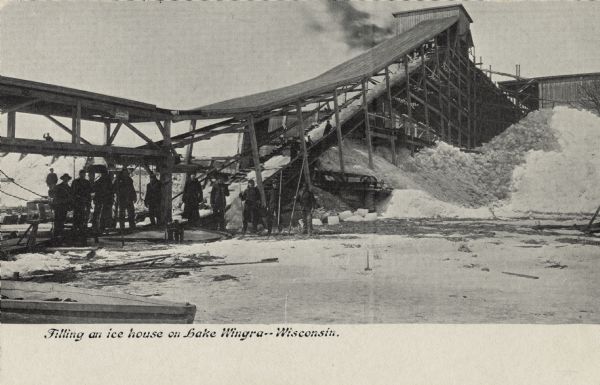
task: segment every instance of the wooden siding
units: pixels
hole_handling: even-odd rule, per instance
[[[451,9],[426,9],[421,12],[413,12],[405,14],[397,14],[395,17],[395,29],[396,35],[399,35],[414,27],[420,23],[427,20],[447,18],[448,17],[459,17],[459,33],[463,34],[469,30],[470,22],[464,13],[458,8]]]
[[[539,80],[539,88],[540,108],[549,108],[560,105],[567,105],[577,107],[589,108],[584,101],[585,97],[580,88],[585,84],[590,84],[596,81],[600,81],[600,75],[596,77],[574,77],[543,80]]]

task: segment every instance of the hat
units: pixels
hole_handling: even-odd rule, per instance
[[[67,181],[72,179],[70,175],[66,173],[64,174],[59,178],[62,180],[63,180]]]

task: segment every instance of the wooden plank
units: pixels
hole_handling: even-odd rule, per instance
[[[339,112],[338,97],[337,88],[334,91],[333,104],[334,102],[334,113],[335,117],[336,129],[338,144],[338,151],[340,167],[341,172],[345,174],[345,170],[343,154],[343,138],[341,130],[341,124]]]
[[[263,183],[262,176],[262,172],[259,154],[258,142],[257,141],[254,121],[252,114],[248,118],[248,126],[251,143],[252,154],[254,167],[256,176],[256,183],[260,193],[261,201],[263,207],[266,207],[266,196]]]
[[[2,114],[13,112],[18,112],[19,110],[32,105],[39,101],[41,99],[35,98],[23,102],[15,105],[2,110]]]
[[[71,129],[72,133],[72,143],[76,143],[76,144],[80,143],[81,135],[81,103],[79,102],[78,101],[75,107],[73,107],[72,127]]]
[[[144,158],[154,161],[164,157],[164,152],[151,149],[145,149],[87,144],[77,144],[62,142],[49,142],[44,140],[40,140],[16,138],[0,138],[0,152],[22,153],[48,155],[83,156],[101,157]]]
[[[14,111],[9,111],[7,117],[7,132],[6,136],[9,138],[15,138],[16,136],[16,112]]]
[[[374,169],[373,160],[373,153],[371,135],[370,125],[369,118],[368,101],[367,96],[367,79],[365,78],[362,82],[362,91],[363,101],[364,117],[365,129],[368,151],[368,164],[370,169]]]

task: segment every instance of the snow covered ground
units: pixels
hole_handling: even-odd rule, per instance
[[[207,244],[172,246],[155,246],[148,250],[136,245],[127,245],[125,250],[100,250],[92,261],[65,256],[66,265],[77,268],[84,264],[113,264],[169,253],[174,258],[216,258],[209,263],[251,262],[267,258],[279,258],[279,263],[213,267],[177,271],[190,273],[174,278],[171,270],[118,271],[83,274],[69,285],[189,302],[197,305],[196,323],[405,323],[421,322],[446,323],[600,323],[600,286],[597,279],[600,273],[600,238],[584,237],[576,230],[536,230],[532,228],[539,221],[525,220],[494,221],[482,220],[405,220],[372,221],[366,229],[364,223],[350,224],[364,230],[365,234],[323,234],[311,239],[287,236],[233,239]],[[10,265],[18,262],[2,262],[2,273],[14,270]],[[568,226],[574,222],[543,221],[542,224],[559,223]],[[368,253],[370,270],[366,270]]]

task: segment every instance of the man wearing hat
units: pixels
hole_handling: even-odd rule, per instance
[[[252,222],[253,230],[251,231],[256,232],[257,230],[258,224],[260,217],[260,194],[259,190],[255,185],[254,179],[248,180],[248,185],[247,189],[243,191],[240,195],[241,200],[244,202],[243,217],[243,226],[242,233],[245,234],[249,222]]]
[[[124,167],[117,176],[113,186],[113,191],[115,191],[116,197],[118,204],[119,223],[121,229],[124,229],[125,223],[125,211],[127,214],[130,230],[136,228],[135,219],[135,211],[134,204],[137,197],[133,180],[130,176],[127,168]]]
[[[217,177],[215,182],[212,187],[210,198],[210,202],[213,212],[216,223],[216,229],[219,231],[225,231],[226,229],[225,217],[226,201],[226,197],[229,196],[229,186],[225,183],[224,176],[220,174]]]
[[[101,233],[105,230],[105,228],[111,224],[112,220],[113,193],[112,184],[107,168],[100,168],[100,177],[93,183],[92,190],[94,197],[93,196],[94,210],[92,220],[94,231]]]
[[[49,194],[50,198],[53,193],[53,191],[52,191],[57,184],[58,182],[58,177],[53,168],[50,168],[46,178],[46,183],[49,190]]]
[[[54,211],[54,215],[53,238],[58,238],[63,234],[65,221],[66,221],[68,211],[70,211],[73,200],[73,195],[70,187],[68,183],[72,178],[66,173],[60,177],[61,182],[54,187],[54,191],[52,205]]]
[[[84,236],[87,230],[87,224],[88,222],[91,204],[91,200],[92,186],[90,181],[86,179],[86,170],[79,170],[79,177],[72,182],[71,189],[74,197],[73,218],[73,225],[74,229],[79,235]]]
[[[150,221],[152,225],[161,224],[161,215],[160,210],[162,197],[162,193],[161,189],[162,185],[155,174],[151,172],[150,177],[150,182],[147,184],[145,197],[144,202],[149,211],[149,215]]]
[[[203,202],[203,193],[201,183],[197,179],[196,174],[192,172],[185,184],[182,196],[182,200],[184,204],[183,218],[186,218],[190,224],[197,224],[200,218],[199,213],[200,203]]]
[[[269,235],[271,234],[273,225],[274,217],[277,211],[278,197],[278,180],[273,179],[266,192],[266,203],[265,218],[266,222],[265,227]]]

